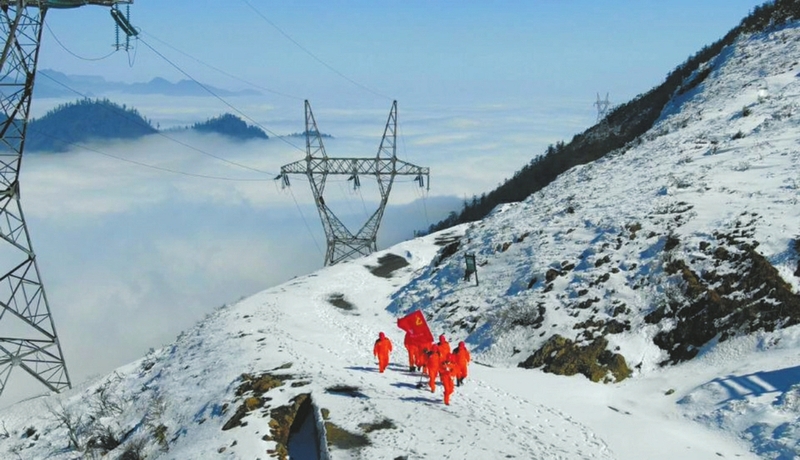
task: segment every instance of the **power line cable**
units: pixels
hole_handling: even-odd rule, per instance
[[[271,172],[262,170],[233,161],[205,151],[168,135],[156,129],[156,134],[185,147],[218,160],[238,167],[256,172],[272,175],[276,174]],[[79,91],[72,88],[64,83],[57,80],[46,73],[42,73],[42,75],[54,82],[82,97],[85,99],[91,99]],[[123,112],[111,111],[110,112],[123,117],[141,126],[145,126],[139,119],[128,116]],[[104,105],[103,109],[107,109]],[[147,127],[151,127],[148,123]]]
[[[147,32],[142,32],[146,35],[175,51],[201,64],[226,76],[258,89],[277,95],[300,101],[304,100],[304,98],[277,91],[251,82],[236,76],[203,61],[191,55],[180,50]]]
[[[324,255],[319,244],[318,243],[310,227],[307,222],[303,213],[291,188],[292,187],[288,187],[290,193],[297,209],[300,214],[304,224],[312,239],[320,255]]]
[[[423,216],[429,228],[431,225],[427,207],[427,199],[428,193],[423,189],[420,195],[422,203],[423,209]],[[401,124],[398,119],[398,128],[397,128],[401,143],[401,148],[403,152],[404,157],[408,157],[406,142],[404,133]],[[416,208],[419,213],[418,205]],[[413,179],[413,181],[417,181],[417,179]],[[427,181],[430,181],[429,176]],[[431,184],[427,183],[428,187]]]
[[[287,39],[312,58],[325,67],[345,80],[358,87],[374,95],[391,100],[393,99],[370,88],[358,82],[347,76],[327,63],[303,46],[279,27],[265,16],[261,11],[256,8],[247,0],[241,0],[260,17]]]
[[[131,67],[132,68],[135,62],[138,51],[138,47],[133,46],[135,47],[130,47],[126,48],[126,53],[128,57],[128,61],[129,67]],[[130,52],[131,48],[133,49],[133,53]]]
[[[104,56],[96,58],[89,58],[81,56],[75,53],[66,47],[56,35],[50,27],[46,21],[45,25],[48,31],[55,40],[61,47],[65,51],[71,55],[81,60],[88,61],[98,61],[103,60],[109,57],[114,54],[117,50],[113,50],[108,54]]]
[[[205,85],[201,83],[157,50],[144,40],[140,38],[139,40],[152,51],[185,76],[194,82],[210,94],[227,106],[263,130],[271,134],[285,143],[302,152],[305,153],[305,150],[290,142],[283,137],[263,126],[213,91]]]
[[[264,182],[271,179],[261,178],[263,179],[245,179],[216,176],[192,173],[154,165],[130,159],[115,155],[74,142],[65,140],[48,134],[29,126],[28,129],[42,135],[74,147],[114,159],[147,168],[157,170],[163,172],[167,172],[190,177],[218,180],[244,182]]]
[[[62,142],[117,160],[156,170],[192,177],[208,179],[234,181],[264,181],[268,179],[238,179],[190,173],[148,164],[110,154],[72,142],[61,140]],[[264,127],[202,84],[163,55],[146,42],[140,39],[152,51],[216,98],[264,130],[296,149],[305,152],[305,151],[268,129]],[[231,161],[209,153],[173,138],[157,130],[158,134],[179,144],[222,161],[241,167],[262,173],[273,174]],[[313,240],[318,251],[322,256],[322,251],[290,187],[290,194],[306,228]],[[87,96],[63,83],[56,80],[48,75],[43,74],[54,82],[79,95],[85,99],[89,99]],[[81,57],[71,52],[62,44],[51,30],[50,32],[59,44],[68,52],[79,58]],[[128,52],[129,65],[132,66],[135,59],[137,47],[135,48],[132,61],[130,52]],[[238,78],[205,63],[204,64],[233,78]],[[270,92],[289,97],[294,97],[263,88]],[[142,123],[137,119],[125,117],[138,123]],[[185,55],[190,56],[170,46],[173,49]],[[245,81],[252,86],[259,86]],[[160,42],[164,42],[153,37]],[[202,61],[192,58],[202,63]],[[48,135],[43,133],[39,134]]]
[[[365,217],[368,219],[370,215],[369,211],[367,209],[365,201],[363,195],[359,188],[358,193],[359,197],[361,198],[361,202]]]

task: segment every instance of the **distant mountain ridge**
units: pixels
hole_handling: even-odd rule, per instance
[[[42,117],[29,122],[26,140],[26,152],[64,152],[72,146],[92,140],[135,139],[160,132],[150,121],[141,115],[136,109],[114,103],[107,99],[85,99],[57,106]],[[233,114],[225,114],[184,128],[206,133],[216,133],[239,140],[256,139],[268,139],[267,134],[259,127],[251,126]]]
[[[147,82],[128,83],[109,81],[100,76],[82,75],[70,75],[51,69],[38,70],[34,93],[34,98],[71,98],[77,93],[94,98],[109,94],[116,93],[146,95],[146,94],[157,95],[206,97],[213,97],[209,90],[218,96],[224,97],[261,95],[258,91],[250,89],[235,91],[228,90],[196,82],[192,80],[181,80],[174,83],[158,76]]]

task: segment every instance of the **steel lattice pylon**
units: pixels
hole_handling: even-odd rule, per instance
[[[43,285],[20,203],[19,175],[24,146],[45,14],[49,8],[70,8],[90,4],[112,7],[118,3],[132,3],[132,0],[0,0],[0,31],[6,39],[0,57],[0,104],[3,114],[0,124],[0,246],[4,253],[0,263],[0,326],[13,325],[0,331],[0,396],[5,389],[14,366],[23,369],[49,389],[57,392],[72,387]]]
[[[393,102],[391,110],[377,154],[375,158],[331,158],[327,156],[322,139],[308,101],[305,100],[305,118],[306,158],[283,166],[278,178],[283,180],[284,187],[289,185],[288,174],[303,174],[308,177],[326,236],[327,246],[325,265],[332,265],[352,257],[367,255],[377,250],[376,241],[377,234],[394,180],[396,175],[413,175],[422,187],[425,181],[424,177],[429,179],[429,168],[416,166],[396,158],[397,101]],[[347,175],[356,188],[360,186],[360,175],[375,175],[381,197],[377,210],[368,218],[359,231],[354,234],[340,221],[324,201],[323,194],[328,175]]]

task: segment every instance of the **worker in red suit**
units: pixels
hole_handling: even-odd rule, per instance
[[[444,403],[449,406],[450,400],[450,396],[454,391],[454,384],[453,380],[457,366],[455,362],[455,357],[452,353],[442,358],[439,368],[439,374],[444,390]]]
[[[436,379],[439,373],[439,369],[441,360],[439,350],[437,344],[432,344],[427,355],[427,366],[426,364],[429,380],[429,386],[432,393],[435,392],[436,383]]]
[[[412,372],[416,371],[418,366],[421,366],[421,364],[417,363],[417,358],[419,354],[419,345],[412,340],[410,334],[406,332],[404,340],[404,345],[408,352],[409,369],[411,373]]]
[[[392,351],[392,342],[385,336],[384,332],[380,332],[379,337],[376,341],[373,348],[373,354],[378,360],[379,368],[379,372],[383,373],[388,365],[390,352]]]
[[[444,334],[439,336],[439,342],[436,344],[438,345],[440,354],[443,359],[448,356],[451,352],[451,347]]]
[[[423,374],[427,375],[428,355],[433,344],[423,345],[419,346],[417,350],[416,361],[418,368]]]
[[[471,360],[471,356],[465,345],[465,341],[460,341],[453,353],[454,358],[455,370],[456,385],[461,387],[461,385],[468,374],[468,364]]]

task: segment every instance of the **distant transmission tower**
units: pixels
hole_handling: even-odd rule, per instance
[[[606,95],[605,100],[600,99],[599,93],[597,93],[597,100],[594,104],[597,108],[598,113],[597,116],[597,120],[598,122],[604,118],[607,115],[610,105],[608,92]]]
[[[0,248],[0,396],[4,390],[14,367],[23,369],[50,390],[59,392],[71,386],[67,370],[26,224],[20,203],[19,173],[25,141],[45,13],[51,8],[70,8],[90,4],[113,7],[116,3],[132,3],[132,0],[0,0],[0,32],[6,37],[0,60],[0,101],[3,113],[0,123],[0,241],[5,242]]]
[[[326,154],[321,135],[313,116],[309,102],[305,101],[305,119],[306,155],[305,159],[282,166],[280,174],[276,179],[282,179],[284,187],[289,185],[288,174],[303,174],[308,177],[326,236],[327,246],[325,265],[332,265],[355,256],[367,255],[377,250],[376,237],[394,180],[396,175],[412,175],[422,188],[425,184],[425,177],[429,178],[429,168],[418,166],[396,159],[397,101],[393,102],[391,110],[377,154],[375,158],[330,158]],[[379,187],[381,198],[378,208],[367,220],[358,232],[352,233],[335,215],[325,202],[323,194],[328,175],[347,175],[356,188],[360,187],[360,175],[374,175]]]

